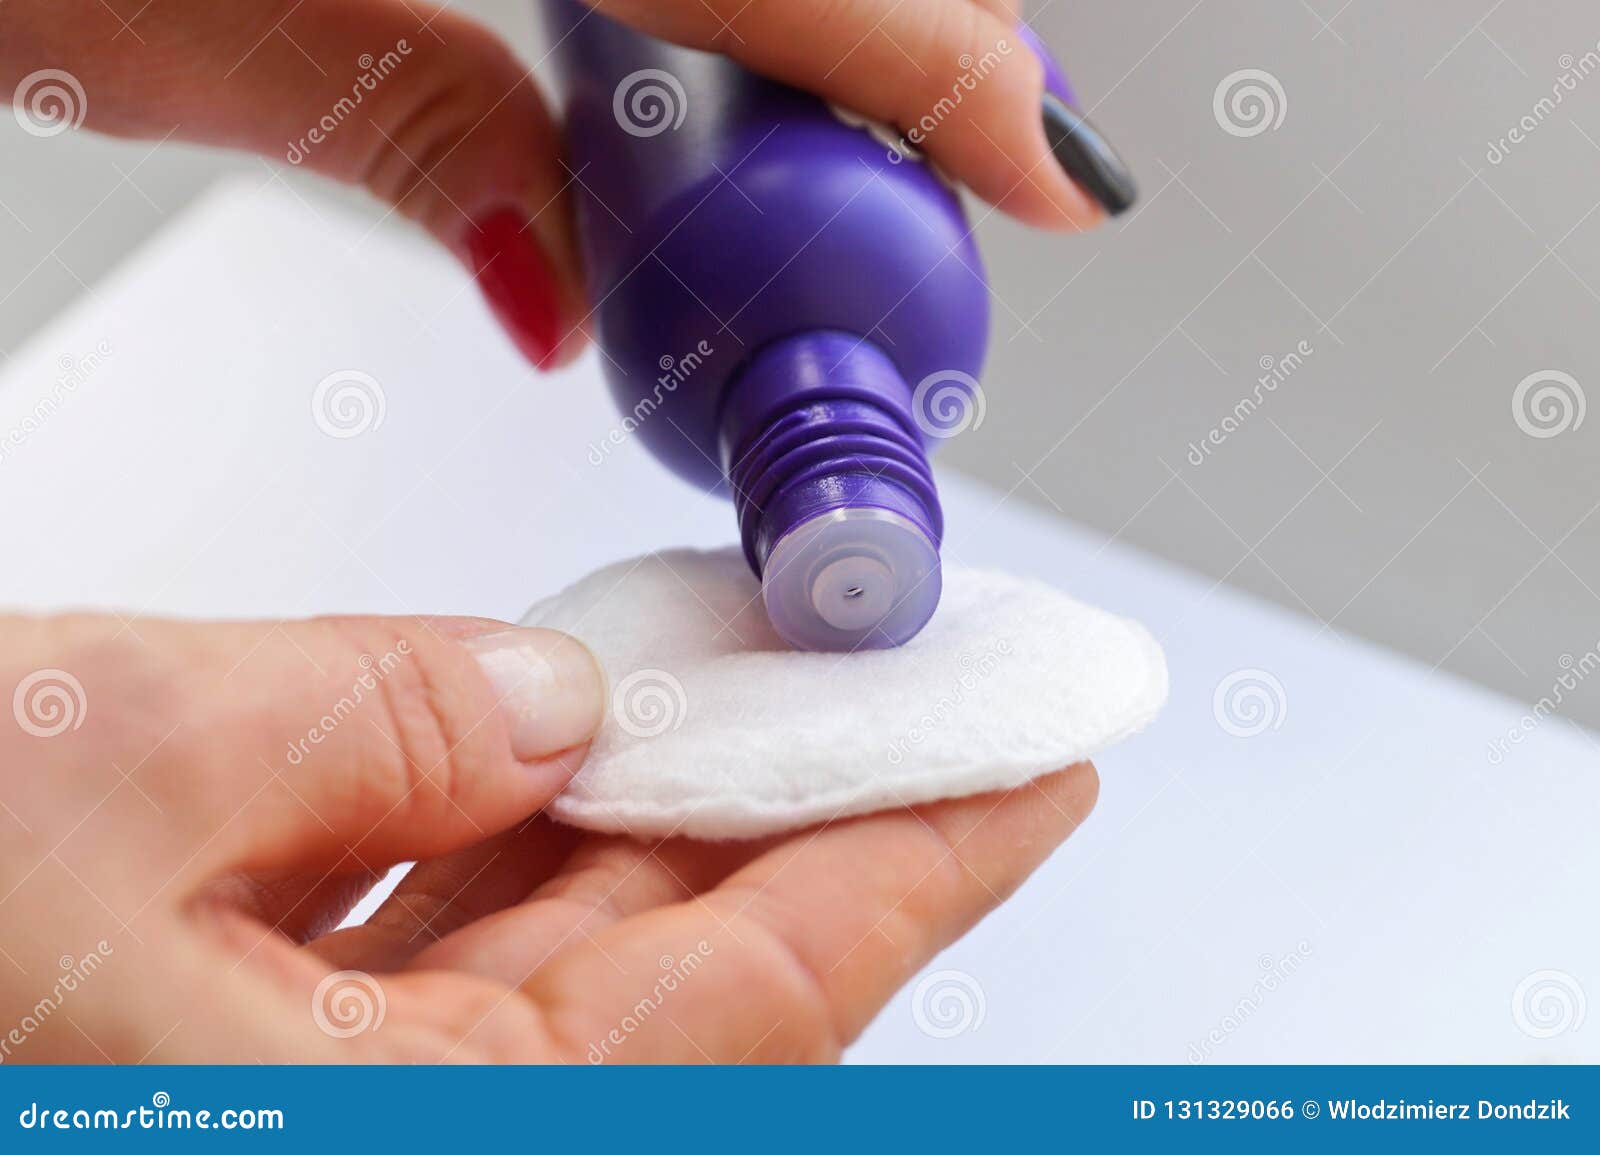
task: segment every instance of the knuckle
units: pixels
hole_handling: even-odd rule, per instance
[[[941,5],[937,15],[920,26],[922,40],[906,49],[921,68],[921,84],[913,86],[918,95],[927,100],[956,99],[963,75],[974,72],[981,61],[991,66],[971,90],[960,91],[959,95],[970,98],[997,78],[1014,59],[1026,54],[1002,49],[1001,45],[1014,45],[1015,37],[1003,23],[976,4]]]
[[[744,942],[739,957],[746,958],[750,973],[738,983],[738,989],[760,989],[766,992],[760,1003],[772,1007],[780,1024],[759,1046],[772,1056],[765,1061],[837,1062],[847,1040],[845,1031],[835,1014],[825,975],[812,963],[802,946],[783,933],[781,912],[773,911],[771,895],[761,891],[732,891],[731,896],[738,909],[729,921],[740,923],[739,938]]]
[[[471,102],[466,83],[448,74],[409,93],[398,120],[386,128],[375,121],[371,150],[362,167],[358,183],[379,198],[398,207],[403,214],[426,225],[442,215],[447,202],[434,174],[442,161],[472,127]]]
[[[928,29],[921,53],[913,53],[920,66],[904,89],[903,128],[921,130],[935,155],[981,157],[985,163],[1014,167],[1021,140],[1032,132],[1043,82],[1043,66],[1012,29],[987,12],[973,5],[962,5],[941,17],[937,27]],[[1023,109],[1033,110],[1027,115],[1017,115]]]
[[[406,633],[390,622],[343,626],[355,648],[364,681],[375,694],[375,716],[369,719],[380,737],[359,743],[365,763],[352,780],[366,796],[358,801],[358,809],[379,814],[391,813],[402,820],[431,816],[459,805],[479,771],[477,744],[466,741],[468,727],[459,716],[451,690],[450,659],[443,646]]]
[[[519,991],[506,992],[497,987],[485,986],[477,998],[458,1012],[453,1038],[477,1037],[479,1050],[487,1061],[498,1064],[509,1063],[550,1062],[569,1050],[553,1029],[550,1020],[532,1000]]]
[[[368,920],[368,925],[420,942],[438,941],[495,909],[475,900],[468,886],[475,874],[469,877],[464,873],[418,870],[411,873],[389,901],[381,904]]]
[[[438,1063],[484,1062],[503,1063],[549,1062],[555,1050],[545,1018],[529,999],[492,981],[456,973],[420,971],[388,984],[394,1017],[405,1019],[410,1029],[383,1033],[390,1036],[384,1043],[387,1061]]]
[[[356,161],[356,179],[364,188],[428,228],[439,231],[465,211],[474,211],[465,182],[491,182],[507,164],[530,163],[522,151],[505,148],[499,120],[528,114],[537,105],[533,88],[510,50],[490,32],[468,25],[447,30],[448,49],[434,42],[413,44],[415,79],[380,92],[371,113],[371,132],[365,136],[365,154]]]

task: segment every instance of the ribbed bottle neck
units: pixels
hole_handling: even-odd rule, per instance
[[[731,488],[746,558],[762,582],[762,596],[773,626],[790,644],[803,649],[842,651],[902,645],[919,631],[937,607],[941,588],[939,549],[943,525],[936,489],[912,410],[912,394],[891,361],[874,345],[849,334],[819,331],[788,338],[760,351],[732,383],[720,417],[722,465]]]
[[[874,344],[841,332],[815,332],[788,338],[759,351],[732,384],[721,415],[722,464],[732,492],[745,554],[758,575],[776,542],[807,520],[837,509],[882,509],[909,520],[938,547],[944,526],[934,481],[911,410],[911,392],[892,363]]]

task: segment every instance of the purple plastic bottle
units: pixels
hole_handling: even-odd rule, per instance
[[[971,413],[987,337],[989,292],[957,195],[933,169],[811,96],[755,76],[721,56],[675,47],[627,29],[571,0],[543,0],[567,142],[595,327],[614,398],[659,460],[695,483],[732,492],[744,549],[775,629],[796,648],[830,650],[896,646],[916,635],[939,604],[942,515],[925,451]]]

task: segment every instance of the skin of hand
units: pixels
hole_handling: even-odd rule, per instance
[[[12,717],[0,724],[0,1061],[774,1061],[833,1058],[922,964],[1013,891],[1091,810],[1098,783],[1084,763],[1013,791],[843,821],[797,835],[751,843],[638,842],[566,829],[539,815],[576,769],[607,705],[604,681],[588,651],[569,637],[482,620],[401,618],[207,624],[79,616],[0,619],[0,688],[12,691]],[[428,231],[471,269],[512,339],[536,364],[562,365],[582,349],[586,316],[558,132],[526,67],[492,34],[463,16],[398,0],[162,0],[7,0],[0,8],[0,89],[17,91],[38,70],[65,70],[83,87],[85,127],[121,136],[245,148],[365,188]],[[964,56],[983,57],[1017,22],[1004,0],[603,0],[603,13],[684,44],[723,51],[758,70],[890,123],[912,123],[950,90]],[[1005,211],[1042,228],[1083,229],[1102,214],[1052,163],[1039,116],[1041,65],[1026,52],[1010,54],[925,143],[944,170]],[[363,62],[405,44],[397,70],[315,143],[307,133],[349,95]],[[363,927],[332,930],[392,863],[420,862]]]
[[[527,67],[496,35],[465,16],[403,0],[168,0],[155,5],[118,0],[7,0],[0,8],[0,88],[25,104],[29,79],[48,69],[65,71],[81,86],[83,126],[128,138],[196,142],[248,150],[360,186],[422,225],[469,268],[510,337],[534,364],[553,368],[581,352],[588,316],[571,219],[571,175],[561,164],[560,134]],[[752,69],[889,124],[914,125],[949,95],[973,59],[1001,59],[921,144],[945,172],[1006,212],[1039,227],[1079,231],[1103,220],[1103,211],[1054,162],[1040,113],[1045,67],[1031,51],[1014,51],[1019,15],[1012,0],[588,0],[595,11],[669,40],[726,53]],[[369,86],[357,83],[380,58],[391,70]]]
[[[73,616],[0,619],[0,685],[12,691],[13,712],[0,728],[0,1058],[7,1062],[768,1062],[834,1059],[907,979],[1014,890],[1090,812],[1098,785],[1092,766],[1083,763],[1014,790],[855,818],[756,842],[634,841],[565,829],[538,814],[573,774],[606,710],[605,680],[590,652],[566,635],[478,619],[344,618],[220,625]],[[333,930],[391,863],[419,862],[363,926]]]

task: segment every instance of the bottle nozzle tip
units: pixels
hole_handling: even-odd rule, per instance
[[[792,645],[805,650],[839,651],[900,646],[923,628],[938,604],[941,589],[939,552],[922,528],[892,511],[874,508],[844,508],[825,513],[802,523],[775,544],[762,570],[763,599],[775,629]]]

